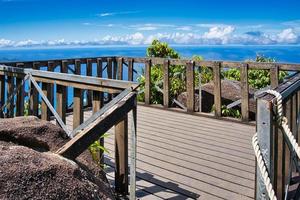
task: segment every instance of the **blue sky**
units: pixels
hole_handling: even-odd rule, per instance
[[[300,44],[300,0],[251,0],[245,1],[239,0],[210,0],[206,1],[196,0],[164,0],[139,1],[133,0],[127,1],[123,0],[75,0],[71,1],[55,0],[0,0],[0,47],[62,46],[105,45],[148,45],[154,38],[174,44],[183,45],[233,45],[237,44],[252,45],[265,45]]]

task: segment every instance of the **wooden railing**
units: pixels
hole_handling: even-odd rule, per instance
[[[128,194],[128,173],[129,169],[128,164],[128,112],[133,111],[132,143],[131,149],[135,149],[136,129],[136,90],[139,85],[133,82],[100,78],[102,73],[102,59],[97,59],[97,77],[83,76],[80,72],[82,61],[77,58],[74,62],[66,61],[54,62],[56,61],[40,62],[14,63],[6,63],[6,65],[0,65],[0,81],[1,117],[11,117],[27,115],[33,115],[38,116],[44,120],[49,120],[54,117],[58,123],[72,139],[56,153],[71,159],[74,159],[89,147],[88,146],[97,140],[107,131],[115,125],[115,139],[116,143],[115,158],[115,188],[117,192],[124,195]],[[84,121],[84,103],[83,90],[87,90],[87,93],[91,99],[91,104],[94,114],[91,118]],[[71,97],[73,104],[72,108],[67,106],[67,96],[68,87],[73,88],[75,94]],[[72,112],[73,116],[73,128],[68,129],[66,125],[66,116],[68,112]],[[74,68],[75,74],[67,74],[68,64],[73,64]],[[135,188],[135,171],[131,171],[131,186]],[[135,164],[135,151],[131,151],[132,155],[131,165]],[[92,68],[90,64],[91,60],[87,60],[87,68]],[[131,189],[131,195],[135,195],[135,190]],[[53,72],[57,66],[60,72]],[[43,67],[47,70],[37,70]],[[102,138],[99,142],[104,145]],[[105,95],[111,98],[104,98]],[[100,157],[103,158],[102,151]],[[131,170],[135,169],[134,165]]]
[[[290,143],[285,136],[278,124],[276,118],[276,109],[277,103],[276,98],[272,95],[264,93],[257,97],[257,124],[256,122],[257,129],[258,141],[262,154],[263,158],[266,163],[271,180],[273,186],[278,199],[285,199],[286,194],[288,199],[299,199],[300,197],[292,198],[299,183],[299,161]],[[283,99],[283,115],[287,118],[289,127],[298,143],[300,140],[300,74],[298,73],[274,89],[281,94]],[[262,199],[263,196],[268,196],[260,173],[257,172],[256,193],[256,199]],[[287,188],[288,184],[292,187]]]
[[[274,63],[242,62],[214,61],[195,61],[187,59],[144,58],[122,57],[101,57],[97,58],[87,58],[43,61],[25,62],[15,62],[1,63],[21,67],[38,69],[43,68],[49,71],[53,71],[58,68],[61,73],[71,73],[80,74],[83,66],[87,76],[92,76],[103,77],[105,74],[106,78],[124,80],[127,76],[126,80],[134,82],[138,72],[144,72],[145,80],[144,92],[144,104],[148,106],[152,104],[153,95],[151,92],[152,83],[151,82],[151,70],[153,65],[160,65],[163,70],[163,88],[158,88],[158,90],[163,96],[163,100],[162,107],[166,109],[179,110],[190,113],[208,116],[213,116],[218,118],[222,117],[222,106],[224,103],[222,97],[222,78],[221,69],[235,68],[240,70],[241,96],[241,103],[240,108],[242,121],[249,121],[249,101],[250,97],[249,92],[249,79],[248,75],[250,70],[268,70],[270,73],[270,83],[272,88],[276,87],[279,83],[279,71],[300,71],[300,64]],[[195,71],[200,69],[200,79],[202,75],[201,68],[205,66],[209,68],[213,73],[213,85],[214,113],[206,113],[202,112],[201,108],[206,102],[201,101],[201,88],[199,85],[199,110],[195,110]],[[187,98],[186,106],[184,106],[177,102],[176,99],[170,99],[170,77],[169,73],[170,69],[177,65],[185,67],[185,80],[182,80],[186,86]],[[67,98],[65,85],[57,88],[57,100],[63,108],[58,108],[64,117],[66,111],[65,107],[67,107],[66,103]],[[90,90],[87,94],[87,106],[96,106],[98,102],[103,102],[99,99],[103,98],[101,93],[94,92],[94,96]],[[31,110],[36,116],[38,113],[37,95],[32,95],[31,103]],[[53,102],[54,95],[51,93],[52,89],[44,85],[44,90]],[[76,96],[80,96],[83,88],[75,91]],[[176,107],[180,107],[184,109],[175,108],[171,105],[171,101],[177,103]],[[74,98],[77,107],[80,103],[79,98]],[[9,90],[11,87],[11,80],[7,79]],[[93,68],[97,67],[96,74],[93,74]],[[108,99],[111,99],[111,95],[108,95]],[[77,125],[80,119],[74,124]],[[4,97],[0,96],[1,101]]]

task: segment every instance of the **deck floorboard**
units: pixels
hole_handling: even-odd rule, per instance
[[[254,184],[255,160],[251,145],[251,138],[255,130],[254,126],[247,125],[175,112],[142,106],[138,106],[138,111],[137,115],[138,119],[137,176],[137,197],[140,199],[171,199],[175,200],[186,199],[214,199],[243,200],[254,199]],[[109,181],[113,184],[114,168],[114,132],[113,128],[109,132],[110,136],[105,139],[105,145],[109,152],[105,157],[106,169]],[[66,120],[67,126],[71,130],[74,116],[69,115]],[[84,118],[85,120],[92,115],[92,111],[84,111]]]

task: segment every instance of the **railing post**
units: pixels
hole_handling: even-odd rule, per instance
[[[74,100],[73,109],[73,129],[74,129],[80,125],[83,121],[83,95],[82,90],[78,88],[74,88],[74,95],[73,102]],[[75,74],[81,75],[81,61],[79,60],[75,60]]]
[[[93,113],[95,113],[103,107],[103,92],[95,91],[93,91],[93,103],[92,101],[93,109]],[[102,78],[103,72],[102,73],[103,67],[102,59],[98,57],[97,61],[97,77]],[[99,159],[99,163],[103,168],[104,164],[104,151],[102,150],[100,150],[99,155],[97,155]],[[99,140],[100,145],[104,147],[104,139],[102,136]]]
[[[195,108],[195,92],[194,87],[195,89],[195,83],[194,79],[195,75],[194,68],[194,61],[192,61],[186,64],[186,78],[187,96],[187,111],[190,112],[194,112]]]
[[[31,85],[32,87],[31,86],[32,91],[30,99],[31,107],[31,115],[38,116],[39,112],[39,95],[36,89],[33,85]],[[35,70],[39,70],[39,64],[37,63],[33,63],[33,69]]]
[[[118,65],[117,74],[117,78],[118,80],[122,80],[123,78],[123,58],[118,58]]]
[[[126,115],[122,121],[118,123],[115,127],[115,186],[116,192],[121,194],[123,195],[127,195],[128,193],[128,120],[127,113]]]
[[[0,106],[2,107],[5,103],[5,77],[4,75],[0,75]],[[1,118],[5,117],[3,115],[3,111],[1,111],[0,114],[0,118]]]
[[[24,114],[24,83],[22,86],[22,83],[23,79],[18,77],[16,77],[16,87],[20,87],[19,88],[17,92],[16,110],[16,116],[23,116]],[[15,66],[23,68],[24,66],[24,64],[18,64]]]
[[[15,85],[14,82],[14,77],[11,75],[10,77],[8,74],[7,79],[7,98],[9,98],[9,96],[13,93]],[[9,106],[7,108],[8,114],[6,115],[10,118],[14,117],[14,98],[12,98],[9,103]]]
[[[278,65],[274,65],[270,70],[270,77],[271,87],[274,88],[278,86],[279,82],[279,69]]]
[[[136,198],[136,162],[137,144],[137,106],[135,101],[135,105],[133,109],[132,109],[131,128],[131,151],[130,174],[130,200],[135,200]]]
[[[217,62],[215,62],[213,67],[214,89],[214,98],[215,112],[215,116],[217,117],[221,117],[221,63]]]
[[[148,59],[145,64],[145,87],[144,92],[145,100],[145,104],[148,105],[151,103],[151,59]]]
[[[168,108],[170,103],[169,104],[170,95],[170,91],[169,74],[169,65],[170,63],[168,59],[166,60],[164,60],[163,69],[164,78],[163,81],[163,103],[165,108]]]
[[[117,79],[117,73],[118,65],[117,58],[113,58],[113,79]]]
[[[56,103],[56,108],[57,112],[61,118],[64,123],[66,122],[66,116],[67,98],[67,89],[66,87],[61,85],[57,85]],[[61,63],[61,73],[65,73],[65,72],[67,68],[67,62],[63,61]]]
[[[269,173],[272,184],[274,184],[274,179],[273,175],[274,167],[272,160],[273,152],[273,117],[272,113],[273,109],[271,101],[267,101],[259,98],[257,100],[257,121],[256,125],[258,141],[259,146],[262,153],[263,159],[265,161],[267,169]],[[263,183],[263,178],[258,168],[256,168],[256,188],[255,186],[256,194],[256,200],[262,200],[269,199],[268,196],[264,182]]]
[[[54,105],[54,85],[52,84],[48,84],[48,95],[47,97],[52,106]],[[49,60],[48,65],[48,71],[53,72],[55,71],[55,64],[54,62],[50,62]]]
[[[249,119],[249,92],[248,75],[248,64],[243,64],[241,67],[240,79],[241,83],[241,106],[242,120],[244,121],[248,121]]]
[[[93,64],[91,59],[87,59],[86,70],[87,77],[88,76],[92,76],[92,64]],[[92,91],[88,90],[87,93],[87,106],[90,107],[92,106]],[[80,73],[79,75],[81,75]]]
[[[107,58],[107,77],[108,79],[112,79],[113,78],[112,75],[113,77],[112,71],[113,63],[112,58]],[[109,102],[112,98],[112,94],[108,94],[108,100]]]
[[[128,61],[128,81],[133,81],[133,65],[134,61],[131,57]]]
[[[45,103],[42,98],[41,105],[41,119],[44,120],[49,121],[50,119],[50,113],[46,103]],[[47,98],[49,96],[48,91],[49,84],[44,82],[42,84],[42,91]]]

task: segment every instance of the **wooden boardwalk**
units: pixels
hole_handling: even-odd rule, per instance
[[[255,131],[255,127],[231,122],[213,119],[142,106],[138,106],[138,125],[137,170],[137,197],[140,199],[202,199],[206,200],[221,199],[236,200],[245,199],[253,199],[254,195],[255,163],[253,151],[251,145],[251,138]],[[114,130],[109,130],[110,136],[105,139],[105,145],[109,150],[110,153],[106,155],[105,162],[107,166],[106,172],[113,185],[114,165]],[[67,126],[72,128],[72,115],[67,116]],[[84,115],[85,120],[92,115],[91,111],[86,111]]]

